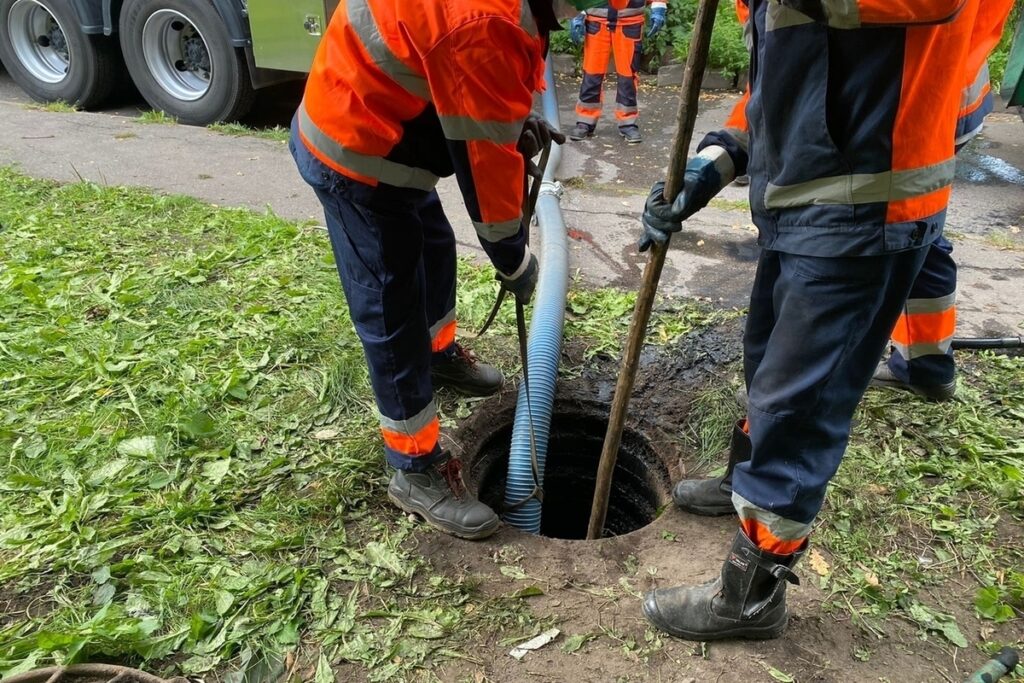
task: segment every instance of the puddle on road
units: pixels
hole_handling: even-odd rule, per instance
[[[958,179],[977,184],[995,181],[1024,186],[1024,172],[1011,164],[1002,159],[986,154],[978,154],[965,151],[958,155],[955,175]]]

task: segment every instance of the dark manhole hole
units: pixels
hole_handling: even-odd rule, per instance
[[[607,425],[606,418],[585,414],[556,411],[552,420],[544,480],[544,499],[542,507],[541,535],[561,539],[585,539],[596,481],[596,473]],[[650,524],[669,499],[669,477],[667,468],[644,436],[628,427],[624,432],[615,470],[604,532],[605,537],[626,534]],[[483,440],[477,452],[470,455],[469,474],[481,500],[498,511],[503,507],[512,425],[506,422]]]

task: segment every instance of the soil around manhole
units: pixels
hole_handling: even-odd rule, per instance
[[[596,475],[607,427],[607,408],[582,411],[578,408],[567,410],[563,408],[553,413],[549,435],[543,481],[544,498],[541,521],[541,536],[574,540],[585,539],[596,485]],[[670,480],[668,466],[644,435],[635,429],[626,428],[623,434],[612,483],[604,537],[624,535],[641,528],[652,522],[668,501]],[[496,510],[503,510],[513,422],[508,420],[495,421],[491,415],[488,420],[494,431],[469,452],[468,462],[471,484],[481,500]]]

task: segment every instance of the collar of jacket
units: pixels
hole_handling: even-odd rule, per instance
[[[554,12],[552,0],[528,0],[529,5],[537,23],[539,31],[544,35],[554,31],[563,30]]]

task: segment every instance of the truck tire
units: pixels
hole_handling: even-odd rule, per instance
[[[244,53],[232,46],[229,34],[222,19],[209,0],[125,0],[121,10],[119,28],[122,52],[132,79],[142,96],[152,107],[175,117],[182,123],[204,125],[219,121],[232,121],[244,115],[252,106],[254,94]]]
[[[63,101],[81,108],[94,108],[105,100],[115,85],[120,68],[117,44],[110,38],[82,33],[77,15],[67,0],[0,0],[0,59],[15,82],[33,99],[43,102]]]

